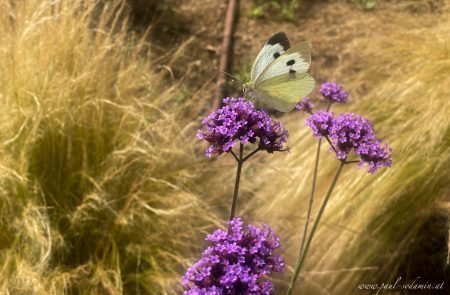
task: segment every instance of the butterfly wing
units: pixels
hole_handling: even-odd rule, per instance
[[[311,60],[311,50],[309,45],[306,41],[301,43],[297,44],[288,50],[274,61],[268,65],[266,67],[255,79],[255,85],[265,80],[287,73],[294,75],[297,73],[305,73],[309,68]]]
[[[291,111],[301,99],[309,94],[315,88],[315,81],[308,73],[297,73],[294,75],[286,73],[262,81],[253,91],[254,97],[273,108],[277,109],[278,111],[285,112]]]
[[[251,82],[255,81],[258,76],[266,69],[268,65],[275,61],[275,60],[281,56],[290,48],[290,44],[286,34],[283,32],[278,32],[268,39],[256,58],[252,67],[251,74]]]
[[[312,91],[315,85],[314,79],[306,72],[309,68],[311,60],[311,51],[308,42],[303,42],[292,47],[270,64],[257,76],[253,86],[253,92],[255,98],[280,111],[285,112],[292,110],[298,102]]]

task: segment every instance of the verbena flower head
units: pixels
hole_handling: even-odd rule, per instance
[[[184,295],[208,295],[213,294],[222,295],[243,294],[264,295],[273,293],[273,284],[264,277],[274,272],[282,272],[285,264],[279,255],[274,254],[274,250],[280,247],[280,239],[266,224],[259,228],[248,224],[244,230],[242,219],[235,218],[229,222],[230,228],[229,232],[220,229],[211,234],[207,235],[206,240],[212,244],[204,251],[201,259],[189,268],[183,278],[183,285],[185,289]]]
[[[356,154],[360,156],[360,161],[358,165],[360,168],[366,164],[367,164],[369,173],[373,173],[383,166],[387,166],[388,167],[392,166],[392,155],[391,157],[392,149],[387,144],[383,146],[379,140],[376,140],[372,142],[365,142],[359,145],[356,150]]]
[[[319,111],[314,114],[307,118],[306,117],[305,124],[312,128],[314,136],[318,138],[320,138],[324,136],[328,136],[331,128],[333,124],[333,112]]]
[[[363,144],[373,142],[375,139],[375,134],[371,123],[366,119],[361,116],[350,113],[343,114],[335,118],[330,129],[330,138],[336,149],[338,159],[346,159],[349,153],[353,149],[355,150]]]
[[[260,110],[256,110],[253,103],[243,98],[226,98],[223,100],[224,106],[213,112],[202,121],[204,125],[202,129],[198,130],[197,137],[205,140],[210,144],[205,153],[206,157],[210,157],[214,154],[220,154],[231,151],[233,147],[238,141],[243,144],[248,143],[258,143],[260,149],[265,150],[270,153],[277,151],[283,150],[283,146],[286,142],[288,137],[288,133],[283,127],[281,123],[273,119],[264,111]]]
[[[320,92],[325,98],[326,99],[332,102],[338,102],[343,103],[347,102],[348,97],[348,93],[340,86],[337,83],[333,82],[326,82],[322,84],[320,88]]]
[[[392,166],[392,149],[387,145],[382,145],[380,141],[376,138],[374,130],[370,121],[361,116],[350,113],[340,115],[334,119],[333,113],[329,112],[320,111],[305,119],[306,124],[312,128],[314,136],[319,138],[328,136],[336,152],[336,157],[340,160],[346,160],[352,150],[359,158],[359,168],[367,164],[369,173],[373,173],[383,166]]]
[[[312,111],[314,106],[311,102],[310,104],[310,99],[311,98],[307,97],[300,102],[296,105],[296,109],[301,110],[299,111],[304,111],[304,112],[312,114]]]

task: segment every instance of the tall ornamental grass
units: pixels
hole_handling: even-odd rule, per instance
[[[191,124],[201,106],[196,98],[188,96],[182,86],[168,78],[165,71],[157,72],[147,36],[137,36],[129,29],[126,7],[123,1],[40,0],[4,1],[0,1],[0,101],[2,108],[0,115],[0,243],[0,291],[9,294],[171,294],[180,288],[180,276],[190,252],[200,246],[189,242],[197,235],[204,225],[214,223],[215,218],[211,210],[205,210],[196,188],[202,172],[198,165],[193,168],[195,162]]]
[[[385,18],[385,25],[374,30],[385,30],[385,36],[355,39],[346,49],[354,58],[351,62],[361,62],[361,70],[340,80],[347,89],[358,89],[350,94],[348,105],[336,107],[337,112],[350,111],[362,113],[373,122],[376,129],[393,148],[393,167],[378,173],[377,177],[372,177],[363,171],[344,171],[342,178],[348,179],[338,184],[326,210],[322,224],[311,246],[310,255],[300,276],[301,294],[349,294],[350,290],[357,292],[360,283],[394,283],[399,278],[412,280],[419,276],[424,280],[442,282],[447,256],[445,233],[447,229],[448,208],[450,153],[449,123],[450,105],[450,50],[448,39],[450,25],[447,12],[439,19],[424,18],[420,20],[411,16],[397,17],[389,14]],[[304,122],[305,117],[298,113],[291,113],[287,119],[286,129],[300,131],[290,132],[291,155],[270,163],[271,170],[261,170],[254,166],[257,191],[247,210],[253,213],[257,220],[263,220],[276,228],[285,244],[286,261],[294,261],[301,238],[300,233],[305,221],[313,169],[314,146]],[[336,169],[336,163],[330,160],[334,156],[330,152],[320,163],[314,212],[316,212]],[[430,219],[441,221],[430,224]],[[322,145],[324,153],[329,147]]]

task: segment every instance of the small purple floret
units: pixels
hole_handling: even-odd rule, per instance
[[[348,97],[348,93],[340,86],[335,82],[326,82],[321,85],[320,92],[325,98],[326,99],[332,102],[338,102],[343,103],[347,102]]]
[[[338,159],[346,159],[351,150],[355,150],[363,144],[372,142],[376,139],[372,124],[366,119],[361,116],[350,113],[343,114],[334,119],[334,121],[330,130],[330,138],[337,151],[337,155]]]
[[[390,167],[392,166],[392,158],[391,154],[393,150],[386,143],[383,147],[380,141],[376,140],[375,141],[368,143],[361,144],[356,150],[356,154],[360,155],[360,161],[358,165],[361,168],[364,164],[368,164],[368,172],[373,173],[383,166]]]
[[[205,153],[208,158],[215,154],[219,155],[225,152],[230,152],[235,144],[239,142],[243,144],[250,143],[258,143],[259,148],[270,153],[283,150],[283,146],[286,142],[288,137],[288,132],[283,127],[281,123],[273,119],[264,111],[260,110],[256,110],[253,103],[242,98],[226,98],[223,100],[224,106],[206,117],[202,122],[204,126],[197,133],[197,137],[206,141],[210,144]]]
[[[306,125],[307,125],[312,128],[314,136],[318,138],[320,138],[324,136],[328,136],[331,128],[333,124],[333,113],[329,112],[321,111],[319,111],[307,118],[305,120]]]
[[[230,232],[220,229],[211,234],[207,235],[206,240],[212,243],[204,252],[201,259],[189,268],[183,277],[184,295],[219,295],[245,294],[262,295],[273,294],[273,284],[264,277],[274,272],[282,272],[284,268],[284,262],[278,254],[274,254],[274,250],[280,247],[280,239],[266,224],[260,228],[250,225],[246,226],[246,230],[243,229],[243,222],[239,217],[230,221]]]
[[[312,114],[312,111],[314,106],[311,102],[310,104],[310,99],[311,98],[307,97],[300,102],[296,105],[296,109],[307,113]]]

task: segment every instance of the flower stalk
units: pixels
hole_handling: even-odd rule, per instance
[[[287,294],[290,295],[303,265],[322,216],[336,184],[344,165],[358,163],[359,168],[367,164],[369,173],[373,173],[378,170],[381,166],[391,166],[392,162],[391,149],[388,145],[382,145],[381,141],[376,138],[372,124],[368,120],[361,116],[350,113],[343,114],[335,117],[333,113],[329,111],[333,103],[346,103],[348,98],[348,93],[335,82],[327,82],[321,85],[320,92],[328,103],[325,111],[312,112],[313,106],[309,101],[309,98],[304,98],[297,106],[298,109],[312,115],[306,119],[305,123],[312,129],[314,137],[319,138],[313,175],[313,180],[312,187],[304,230],[299,253],[288,289]],[[312,228],[308,236],[308,230],[315,191],[316,182],[322,138],[325,138],[337,158],[340,162],[340,166],[324,199]],[[352,152],[360,157],[358,161],[347,161],[348,155]],[[307,235],[308,237],[305,245]]]
[[[304,230],[301,243],[300,250],[298,255],[297,262],[298,263],[301,257],[304,247],[308,230],[310,219],[314,199],[316,183],[317,178],[320,153],[322,139],[321,137],[318,141],[313,174],[312,187],[309,202],[305,224]],[[309,103],[309,98],[305,99],[299,104],[298,109],[305,111],[313,116],[312,108],[313,110],[313,105]],[[326,111],[328,112],[331,107],[332,101],[328,100]],[[333,145],[331,143],[327,137],[326,137],[330,145],[334,149]]]
[[[239,148],[239,155],[237,158],[237,169],[235,183],[233,196],[230,214],[229,220],[231,221],[234,218],[236,209],[237,199],[239,189],[240,179],[242,167],[244,161],[243,156],[243,145],[244,144],[240,143]],[[248,159],[248,158],[249,157],[245,158]]]
[[[301,256],[300,255],[295,267],[293,276],[292,276],[287,293],[287,295],[291,295],[294,286],[301,269],[304,263],[306,256],[308,253],[310,246],[318,227],[319,223],[324,212],[327,204],[336,185],[338,179],[341,173],[342,169],[345,164],[345,160],[341,160],[340,165],[335,175],[331,185],[323,202],[317,216],[315,220],[310,234],[306,243],[305,248]]]
[[[212,295],[229,294],[255,294],[266,295],[273,294],[274,288],[273,284],[266,277],[273,272],[282,272],[284,268],[284,262],[279,255],[273,251],[281,246],[279,237],[275,235],[270,227],[263,225],[261,229],[252,225],[248,225],[246,230],[243,229],[243,222],[239,217],[235,217],[242,169],[245,162],[259,151],[264,151],[271,153],[289,150],[285,146],[289,133],[283,127],[281,123],[271,118],[267,112],[256,109],[253,103],[242,98],[224,98],[224,106],[207,116],[202,122],[203,126],[197,133],[198,138],[207,141],[209,145],[204,155],[208,157],[229,153],[233,156],[237,163],[235,183],[227,231],[220,229],[207,236],[206,240],[210,242],[210,246],[202,253],[203,257],[189,268],[183,278],[184,295],[191,295],[208,294]],[[256,148],[244,156],[244,147],[248,144],[257,144]],[[237,144],[239,145],[239,153],[232,150]]]
[[[300,250],[298,255],[297,262],[298,262],[300,258],[303,251],[306,238],[308,230],[311,213],[312,209],[315,191],[317,177],[319,161],[320,152],[321,144],[321,139],[319,139],[317,147],[314,169],[313,175],[312,186],[309,203],[306,219],[305,223],[304,232],[302,238]]]

